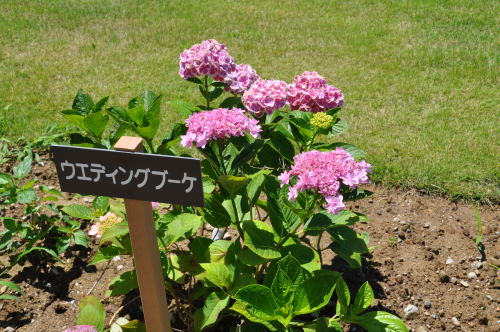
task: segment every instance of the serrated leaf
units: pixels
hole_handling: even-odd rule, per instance
[[[213,227],[220,228],[229,226],[231,222],[231,218],[227,211],[222,204],[222,203],[217,196],[209,194],[205,194],[204,202],[205,206],[203,210],[205,220]]]
[[[106,293],[106,296],[113,296],[124,295],[137,288],[138,286],[136,274],[135,270],[125,272],[119,276],[115,277],[109,284],[109,289]]]
[[[369,332],[407,332],[410,330],[408,328],[399,317],[384,311],[372,311],[360,316],[349,316],[347,320],[351,322],[361,326]]]
[[[17,201],[22,204],[28,204],[36,200],[37,198],[37,196],[34,190],[30,188],[31,189],[20,190],[22,191],[17,192]]]
[[[329,302],[334,291],[335,290],[336,282],[340,275],[338,272],[320,270],[311,278],[306,281],[296,289],[294,299],[293,301],[294,315],[307,314],[315,311],[325,306]]]
[[[287,256],[290,253],[294,258],[298,260],[302,267],[310,272],[313,272],[321,269],[321,265],[319,256],[317,252],[311,248],[307,246],[300,244],[292,244],[294,245],[289,245],[282,248],[281,252],[283,256]]]
[[[92,205],[95,211],[98,215],[103,215],[107,212],[108,212],[110,204],[109,201],[109,197],[101,196],[97,196],[93,201]]]
[[[123,236],[129,233],[129,229],[128,224],[127,222],[121,222],[119,223],[114,225],[106,230],[101,238],[100,242],[101,244],[106,242],[118,237]]]
[[[260,221],[255,220],[253,221],[247,221],[243,222],[243,227],[245,239],[244,240],[244,244],[257,255],[263,258],[268,259],[275,259],[281,257],[281,254],[277,248],[272,230],[268,225]]]
[[[235,271],[234,266],[223,264],[225,263],[201,263],[200,266],[206,271],[199,277],[210,281],[213,285],[223,289],[229,289],[232,285],[234,280],[234,276]]]
[[[203,223],[202,217],[194,214],[187,213],[183,213],[175,217],[167,226],[165,230],[162,235],[163,242],[167,246],[182,239],[184,239],[193,235]]]
[[[328,132],[328,136],[333,137],[339,135],[348,130],[348,124],[346,121],[339,119],[337,119],[337,120],[333,126],[331,128],[329,134]]]
[[[93,210],[88,207],[84,205],[76,204],[72,204],[66,206],[62,208],[62,211],[71,216],[77,218],[82,219],[89,220],[93,219]]]
[[[76,95],[73,102],[72,109],[78,111],[80,114],[85,116],[91,112],[94,105],[93,99],[92,98],[89,94],[85,94],[82,89],[79,89],[79,90]]]
[[[330,244],[329,248],[337,254],[349,264],[353,268],[361,268],[361,256],[369,252],[368,248],[362,237],[357,234],[354,230],[346,226],[341,226],[327,230],[331,237],[333,242]]]
[[[77,230],[73,235],[73,240],[76,245],[80,245],[86,247],[88,247],[88,244],[89,240],[86,234],[81,230]]]
[[[335,228],[335,227],[352,225],[361,220],[360,219],[359,215],[351,211],[347,210],[343,210],[336,214],[332,214],[325,212],[321,212],[314,215],[305,223],[304,229],[308,234],[313,235],[319,235],[324,231],[331,228]]]
[[[99,299],[93,296],[89,296],[84,298],[80,302],[80,312],[78,316],[76,321],[76,325],[90,325],[95,327],[98,331],[102,331],[104,328],[106,313],[104,308]]]
[[[245,305],[245,308],[250,317],[255,317],[261,320],[268,321],[276,320],[275,314],[279,309],[272,292],[268,287],[258,284],[253,284],[241,288],[234,296],[235,299]]]
[[[32,158],[31,154],[28,154],[22,161],[13,167],[13,176],[19,179],[26,177],[30,172],[32,167]]]
[[[195,331],[200,331],[216,322],[220,313],[225,309],[229,302],[230,297],[222,293],[216,292],[212,292],[206,299],[203,308],[197,310],[195,314],[194,321]]]
[[[109,116],[103,111],[92,113],[91,113],[83,119],[83,123],[86,129],[93,134],[93,135],[98,138],[102,138],[101,137],[106,127],[109,120]]]
[[[168,102],[169,105],[173,107],[178,114],[182,116],[181,117],[185,119],[189,117],[192,113],[196,112],[198,109],[197,107],[182,100],[172,100]]]
[[[93,259],[89,264],[91,265],[95,265],[99,263],[108,261],[122,253],[122,249],[119,248],[115,246],[107,246],[105,247],[101,247],[96,253]]]
[[[351,313],[355,315],[356,315],[362,312],[370,307],[374,299],[374,295],[373,291],[368,282],[367,280],[359,289],[351,309]]]
[[[218,177],[218,179],[221,185],[231,196],[235,195],[238,191],[242,190],[250,181],[250,178],[246,177],[240,177],[229,175],[222,175]]]

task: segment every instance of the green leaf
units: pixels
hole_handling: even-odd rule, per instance
[[[292,282],[285,272],[278,268],[277,272],[271,285],[271,289],[275,300],[278,305],[279,306],[287,311],[291,309],[290,303],[288,303],[292,300],[294,293],[294,286]]]
[[[235,274],[234,276],[235,271],[234,266],[228,265],[224,263],[201,263],[200,265],[205,271],[202,275],[198,276],[202,279],[205,279],[209,281],[214,285],[222,289],[229,289],[232,285],[234,280]]]
[[[92,203],[93,207],[96,211],[95,211],[97,215],[103,215],[107,212],[108,212],[110,204],[109,201],[109,197],[101,196],[96,196]]]
[[[93,141],[89,138],[82,135],[78,133],[72,133],[68,136],[70,136],[70,144],[74,146],[87,147],[95,147],[95,145]]]
[[[276,320],[275,313],[279,312],[279,308],[275,300],[271,289],[263,285],[257,284],[242,287],[234,296],[235,299],[243,304],[246,310],[246,315],[243,313],[248,319],[253,320],[252,318],[257,318],[257,320],[269,321]],[[230,309],[234,310],[234,306]]]
[[[70,110],[63,110],[61,113],[62,115],[66,120],[82,129],[86,129],[83,123],[85,116],[83,115],[78,111],[72,109]]]
[[[178,114],[182,116],[181,117],[185,119],[187,118],[193,113],[199,110],[197,107],[182,100],[172,100],[168,102],[169,105],[173,107]]]
[[[225,240],[218,240],[216,241],[215,241],[209,246],[210,262],[224,262],[229,249],[233,244],[233,242]]]
[[[107,96],[101,99],[97,102],[95,104],[92,109],[92,113],[97,112],[98,112],[102,111],[104,107],[108,101],[109,100],[109,96]]]
[[[11,185],[13,184],[13,180],[11,176],[9,174],[1,173],[0,174],[0,185],[4,185],[7,184]]]
[[[129,116],[127,112],[124,108],[120,107],[112,107],[108,109],[107,108],[107,112],[111,115],[111,117],[121,125],[127,128],[131,128],[132,126],[132,121]]]
[[[21,299],[17,296],[11,295],[7,295],[3,294],[1,295],[0,296],[0,300],[15,300],[19,301]]]
[[[333,137],[339,135],[348,130],[348,125],[346,121],[339,119],[337,119],[337,121],[335,123],[331,128],[329,134],[328,132],[328,136]]]
[[[100,139],[106,127],[109,120],[109,116],[103,111],[99,111],[101,112],[92,113],[87,116],[83,119],[83,123],[86,129],[90,132],[96,137]]]
[[[222,175],[218,177],[218,179],[222,187],[232,196],[233,196],[242,189],[250,182],[250,178],[246,177],[240,177],[229,175]]]
[[[288,200],[286,192],[285,193],[286,188],[280,188],[280,184],[276,178],[272,176],[267,176],[264,185],[265,191],[267,198],[267,211],[269,215],[269,218],[275,232],[281,236],[283,236],[285,232],[283,226],[289,227],[299,221],[300,217],[291,210],[286,203]]]
[[[349,289],[347,285],[342,277],[337,278],[336,287],[336,294],[339,302],[344,312],[346,311],[350,304],[351,298]]]
[[[100,244],[104,243],[111,240],[125,235],[129,233],[129,230],[128,223],[124,221],[114,225],[106,230],[103,235],[100,241]]]
[[[13,291],[20,293],[22,293],[21,289],[18,285],[13,282],[8,281],[4,280],[0,280],[0,284],[1,286],[5,286]]]
[[[93,296],[89,296],[84,298],[80,301],[80,312],[78,316],[76,321],[76,325],[90,325],[96,327],[97,330],[101,332],[104,328],[106,315],[106,312],[104,308],[99,299]]]
[[[356,315],[362,312],[370,307],[374,299],[374,295],[373,291],[368,282],[367,280],[359,289],[350,312],[355,315]]]
[[[331,321],[329,318],[325,317],[318,317],[316,320],[311,323],[309,323],[303,327],[304,331],[305,332],[344,332],[344,330],[341,324],[337,321]]]
[[[30,172],[32,167],[32,158],[31,154],[28,154],[22,161],[15,166],[13,168],[13,176],[19,179],[26,177]]]
[[[348,321],[356,324],[361,326],[369,332],[407,332],[410,330],[408,328],[399,317],[384,311],[372,311],[374,312],[369,312],[361,316],[352,316],[348,317]]]
[[[77,230],[73,235],[73,240],[76,245],[80,245],[86,247],[88,247],[88,244],[89,240],[86,234],[81,230]]]
[[[222,108],[226,108],[231,109],[235,107],[244,108],[240,97],[236,97],[232,96],[225,99],[220,103],[219,107]]]
[[[27,189],[17,192],[17,201],[22,204],[28,204],[36,200],[37,198],[37,196],[34,190],[32,189]]]
[[[59,237],[56,242],[56,249],[59,254],[64,253],[70,245],[71,241],[69,237]]]
[[[187,81],[197,84],[203,84],[203,83],[200,79],[195,77],[191,77],[191,78],[186,79]]]
[[[190,237],[202,226],[203,222],[202,217],[194,214],[187,213],[183,213],[175,217],[167,226],[165,231],[163,232],[162,237],[163,241],[167,246],[173,243],[186,238]]]
[[[264,280],[264,285],[271,287],[272,284],[279,269],[283,271],[292,282],[295,289],[301,285],[306,279],[310,278],[311,274],[306,269],[302,268],[299,261],[289,253],[289,254],[277,261],[273,262],[267,270]]]
[[[96,253],[93,259],[89,264],[92,265],[96,265],[96,264],[108,261],[124,252],[121,250],[123,249],[110,245],[112,246],[101,247]]]
[[[335,289],[336,282],[340,275],[338,272],[321,270],[311,278],[307,280],[300,286],[296,289],[294,299],[293,301],[294,315],[304,314],[313,312],[323,307],[328,304]]]
[[[203,210],[205,220],[213,227],[220,228],[229,226],[231,222],[231,218],[227,211],[222,204],[222,203],[216,195],[209,194],[205,194],[205,198],[204,202],[205,206]]]
[[[200,331],[216,322],[220,313],[225,309],[229,302],[229,296],[219,292],[212,292],[206,299],[203,308],[196,310],[194,320],[195,331]]]
[[[82,219],[89,220],[93,219],[93,213],[92,209],[84,205],[76,204],[72,204],[66,206],[62,208],[62,211],[71,216],[77,218]]]
[[[210,262],[210,253],[209,249],[210,245],[214,242],[211,239],[199,236],[195,238],[188,244],[188,246],[191,252],[194,256],[198,263],[206,263]]]
[[[337,147],[341,147],[342,148],[351,154],[354,159],[358,160],[364,157],[365,156],[365,152],[357,147],[353,145],[341,142],[335,142],[337,143],[325,144],[321,143],[313,144],[313,148],[318,150],[321,151],[328,151],[336,149]]]
[[[349,264],[353,268],[361,268],[361,256],[369,252],[368,248],[365,242],[362,237],[357,234],[354,230],[346,226],[341,226],[332,229],[328,229],[328,233],[330,234],[333,242],[330,244],[329,248],[337,254]]]
[[[34,251],[42,251],[47,253],[61,263],[63,263],[64,264],[57,254],[51,249],[42,247],[31,247],[31,248],[24,251],[14,259],[16,262],[20,261],[23,257]]]
[[[72,109],[78,111],[81,115],[85,116],[91,112],[94,105],[93,98],[89,95],[84,93],[82,89],[79,89],[79,90],[73,101]]]
[[[145,324],[137,320],[133,320],[123,325],[121,325],[121,328],[123,332],[147,332]]]
[[[310,247],[300,244],[292,244],[294,245],[289,245],[282,248],[281,252],[283,256],[287,256],[289,253],[298,260],[302,267],[309,271],[309,272],[313,272],[321,269],[320,259],[318,253]]]
[[[106,293],[106,296],[113,296],[124,295],[137,288],[138,286],[135,270],[125,272],[119,276],[115,277],[109,284],[109,289]]]
[[[257,155],[264,143],[264,140],[260,139],[258,139],[253,142],[244,146],[233,161],[232,161],[231,165],[231,169],[234,170],[243,165]]]
[[[239,253],[238,258],[243,264],[251,266],[256,266],[264,263],[268,261],[268,259],[264,258],[261,257],[257,255],[252,251],[249,248],[245,247]]]
[[[257,255],[263,258],[268,259],[275,259],[281,257],[281,254],[277,248],[274,239],[274,235],[270,226],[265,223],[261,221],[253,220],[255,221],[247,221],[243,222],[243,227],[245,239],[244,240],[244,244]]]
[[[336,214],[332,214],[325,212],[321,212],[314,215],[305,223],[304,230],[310,235],[319,235],[324,231],[331,228],[335,228],[335,227],[352,225],[361,220],[360,219],[359,215],[351,211],[347,210],[343,210]]]

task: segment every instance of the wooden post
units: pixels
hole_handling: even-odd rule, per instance
[[[147,332],[172,332],[170,324],[170,317],[167,304],[158,246],[151,202],[129,199],[125,199],[125,205],[128,222],[131,241],[141,299]],[[114,146],[116,150],[135,152],[143,152],[142,139],[137,137],[122,136]]]

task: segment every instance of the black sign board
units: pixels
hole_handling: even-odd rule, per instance
[[[203,206],[203,192],[200,159],[132,152],[114,151],[110,150],[69,146],[51,145],[52,158],[56,165],[61,190],[66,192],[126,198],[154,202],[160,202],[192,206]]]

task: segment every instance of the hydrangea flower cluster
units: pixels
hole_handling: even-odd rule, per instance
[[[287,101],[287,88],[288,86],[286,82],[278,80],[257,80],[243,95],[242,100],[246,108],[257,116],[261,116],[265,113],[271,114],[275,110],[284,107]]]
[[[333,123],[333,116],[327,114],[323,112],[318,112],[313,115],[310,121],[311,125],[317,128],[322,129],[327,129],[331,127]]]
[[[236,108],[230,109],[221,108],[192,114],[186,121],[186,125],[188,129],[186,134],[181,137],[181,144],[185,147],[191,147],[193,142],[198,147],[204,148],[208,141],[227,138],[235,136],[244,136],[247,131],[254,137],[258,137],[261,130],[257,120],[248,118],[242,109]]]
[[[106,230],[119,223],[122,222],[122,218],[112,212],[108,212],[103,216],[99,217],[99,222],[96,223],[92,225],[88,233],[89,236],[96,236],[96,238],[98,238],[102,237],[102,236]]]
[[[212,39],[203,41],[202,43],[193,45],[189,50],[185,50],[180,54],[179,69],[179,75],[185,79],[203,76],[207,75],[212,77],[218,81],[223,81],[227,74],[235,69],[235,65],[233,59],[229,54],[224,44],[221,44]]]
[[[61,332],[98,332],[98,331],[94,326],[88,325],[78,325],[71,327]]]
[[[333,86],[327,84],[326,80],[322,76],[315,72],[305,72],[300,75],[296,76],[293,83],[288,86],[288,94],[287,101],[292,109],[315,113],[318,112],[323,112],[333,108],[342,107],[344,103],[344,97],[341,91]]]
[[[252,84],[261,78],[256,72],[250,65],[246,64],[238,64],[233,71],[229,72],[225,77],[224,81],[228,86],[227,90],[228,90],[235,94],[242,94],[249,89]]]
[[[343,196],[338,192],[341,184],[340,181],[351,188],[355,188],[358,184],[367,183],[368,179],[367,173],[371,172],[371,165],[364,161],[356,162],[352,156],[345,150],[341,148],[337,148],[333,151],[325,152],[314,150],[299,154],[294,157],[294,164],[290,171],[283,172],[279,177],[282,187],[286,184],[290,183],[291,178],[297,178],[297,182],[289,187],[288,199],[295,200],[299,191],[311,190],[315,190],[325,198],[328,212],[335,214],[344,209]]]

